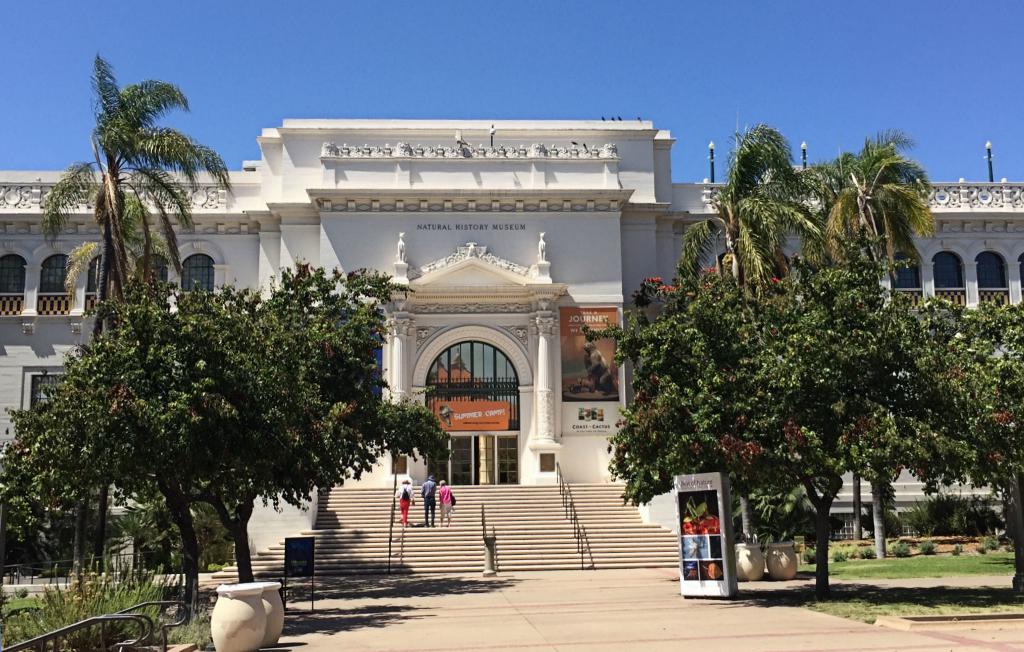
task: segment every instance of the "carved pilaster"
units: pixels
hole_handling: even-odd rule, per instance
[[[395,315],[388,321],[389,334],[391,341],[391,362],[390,385],[392,397],[397,401],[402,400],[408,396],[409,383],[406,370],[406,353],[408,338],[413,331],[412,320],[404,315]]]
[[[554,389],[552,381],[551,364],[552,339],[554,334],[554,320],[549,311],[540,311],[534,321],[536,326],[538,338],[537,343],[537,362],[535,380],[537,439],[544,441],[554,441]]]

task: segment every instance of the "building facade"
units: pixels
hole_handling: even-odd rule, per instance
[[[673,277],[686,225],[711,214],[715,184],[672,182],[670,159],[674,138],[649,122],[288,120],[257,137],[262,156],[232,174],[231,193],[205,186],[193,196],[194,226],[179,233],[184,279],[169,271],[171,281],[208,288],[226,284],[265,289],[281,270],[301,262],[348,271],[366,268],[387,272],[411,291],[386,306],[389,330],[382,363],[393,397],[426,400],[454,437],[451,460],[384,459],[364,483],[391,486],[393,472],[421,478],[430,471],[457,484],[530,484],[555,482],[556,467],[572,482],[608,481],[607,440],[627,399],[627,377],[615,364],[610,341],[588,346],[580,327],[619,322],[632,294],[646,276]],[[91,275],[83,274],[73,295],[64,293],[65,256],[78,244],[101,237],[87,205],[55,240],[41,234],[41,208],[59,172],[0,172],[0,417],[0,435],[13,438],[6,410],[44,399],[47,385],[59,380],[63,355],[91,332],[84,314],[96,297]],[[898,289],[921,296],[942,295],[971,306],[981,301],[1021,301],[1021,267],[1024,262],[1024,183],[936,183],[929,199],[938,224],[935,236],[919,243],[922,264],[901,274]]]

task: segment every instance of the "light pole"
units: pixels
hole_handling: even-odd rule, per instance
[[[994,181],[993,165],[992,150],[992,146],[991,141],[987,141],[985,145],[986,150],[986,154],[988,173],[988,180],[990,183]]]
[[[709,152],[710,174],[710,182],[713,183],[715,182],[715,146],[712,140],[708,145]]]
[[[3,591],[3,587],[5,575],[5,567],[6,551],[5,547],[6,541],[6,503],[0,500],[0,591]],[[9,428],[5,428],[4,440],[0,445],[0,472],[3,468],[3,457],[9,436]]]
[[[801,150],[802,169],[807,169],[807,145],[806,141],[802,141],[800,146]]]

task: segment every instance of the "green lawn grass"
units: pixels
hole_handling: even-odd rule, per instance
[[[1012,553],[997,552],[984,555],[966,555],[954,556],[948,555],[918,556],[907,558],[890,558],[879,560],[852,560],[844,562],[829,562],[829,573],[831,577],[846,579],[898,579],[943,577],[981,575],[1005,575],[1009,579],[1014,574],[1014,562]],[[814,572],[814,565],[800,567],[808,572]]]
[[[820,612],[873,624],[876,618],[883,615],[898,616],[921,615],[946,615],[970,613],[1024,612],[1024,597],[1013,592],[1009,585],[1009,577],[1005,588],[951,588],[947,587],[913,588],[878,587],[849,585],[833,587],[833,599],[826,601],[816,601],[811,594],[801,606]]]

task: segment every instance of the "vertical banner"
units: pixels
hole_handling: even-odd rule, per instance
[[[701,474],[676,476],[674,484],[680,543],[680,582],[682,596],[705,597],[734,597],[737,592],[731,510],[732,505],[727,475],[720,473]]]
[[[597,330],[618,324],[618,308],[592,308],[562,307],[560,311],[560,327],[562,400],[580,402],[619,402],[619,385],[618,370],[614,363],[615,341],[609,338],[588,342],[583,331],[584,326]]]

